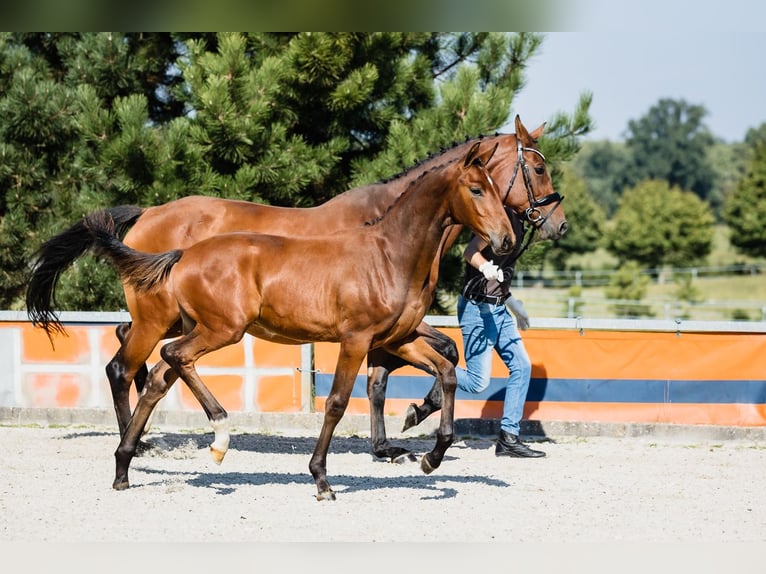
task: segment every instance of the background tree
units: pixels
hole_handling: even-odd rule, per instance
[[[214,195],[289,206],[314,206],[355,185],[392,176],[427,155],[466,137],[494,131],[508,122],[514,96],[523,84],[525,67],[544,39],[539,34],[451,33],[305,33],[134,34],[112,33],[54,34],[4,34],[0,36],[0,152],[5,160],[0,168],[0,306],[19,306],[30,255],[41,242],[98,207],[130,203],[153,206],[189,194]],[[123,305],[119,282],[100,266],[83,257],[61,280],[61,309],[113,310]],[[549,156],[551,166],[570,158],[589,129],[588,98],[581,99],[572,118],[565,114],[555,118],[545,144],[558,150]]]
[[[619,207],[604,236],[604,242],[607,250],[617,257],[620,262],[633,261],[650,268],[658,268],[663,265],[688,266],[702,262],[712,249],[714,219],[708,204],[692,193],[669,185],[666,181],[648,180],[626,191],[622,196]]]
[[[749,164],[752,158],[752,148],[744,143],[730,143],[717,142],[708,149],[707,158],[713,171],[712,188],[709,202],[718,223],[723,220],[723,206],[728,196],[739,182],[745,175]]]
[[[744,142],[751,150],[755,148],[759,143],[766,143],[766,122],[759,124],[759,126],[748,129],[745,138]]]
[[[766,141],[756,138],[751,163],[746,175],[727,198],[724,207],[724,218],[731,230],[730,241],[741,253],[755,257],[766,257],[766,197]]]
[[[604,140],[592,142],[584,142],[581,150],[572,161],[572,169],[586,184],[590,195],[604,211],[607,217],[611,217],[616,210],[620,198],[625,188],[630,187],[631,183],[628,177],[629,166],[631,162],[631,154],[624,143],[617,143]]]
[[[629,171],[630,183],[634,185],[643,180],[654,179],[667,181],[670,186],[692,191],[702,199],[712,200],[711,192],[713,188],[714,172],[707,158],[708,148],[716,141],[703,121],[708,112],[703,106],[690,104],[683,100],[661,99],[656,105],[652,106],[646,115],[628,123],[626,145],[631,156]]]
[[[642,274],[639,264],[635,261],[625,261],[610,278],[609,284],[605,289],[605,293],[608,298],[616,301],[613,306],[615,313],[618,317],[649,317],[653,316],[650,306],[640,302],[645,297],[650,279],[648,275]]]
[[[548,254],[548,259],[556,269],[565,269],[567,261],[571,256],[595,251],[600,246],[606,220],[606,215],[604,210],[591,196],[584,180],[576,175],[572,169],[568,169],[563,172],[558,189],[565,197],[565,201],[561,204],[565,206],[569,228],[564,237],[559,240],[553,245]]]

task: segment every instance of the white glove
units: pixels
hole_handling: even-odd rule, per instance
[[[494,279],[501,283],[503,282],[504,275],[502,269],[495,265],[492,261],[488,260],[479,267],[479,270],[484,276],[488,281]]]
[[[526,330],[530,325],[530,320],[521,300],[518,300],[511,296],[505,302],[506,309],[515,316],[519,330]]]

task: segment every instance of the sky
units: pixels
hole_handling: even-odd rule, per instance
[[[715,136],[728,143],[743,141],[747,130],[766,121],[766,3],[754,3],[744,11],[737,10],[738,0],[717,3],[718,10],[704,10],[708,0],[698,0],[700,10],[686,17],[673,11],[674,0],[667,0],[665,9],[659,9],[653,0],[642,0],[645,10],[621,14],[621,27],[599,25],[598,19],[578,26],[578,32],[547,32],[540,50],[529,62],[526,84],[513,101],[512,117],[518,113],[526,127],[533,128],[550,119],[558,111],[573,112],[581,93],[588,91],[594,95],[590,110],[596,128],[585,139],[622,141],[629,121],[641,118],[662,98],[682,99],[691,104],[704,106],[707,112],[704,122]],[[500,131],[514,131],[511,122]],[[614,15],[600,14],[605,19],[614,20]]]

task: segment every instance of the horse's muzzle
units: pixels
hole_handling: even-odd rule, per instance
[[[492,249],[497,255],[505,255],[511,253],[515,245],[515,241],[513,237],[509,235],[504,235],[502,238]]]

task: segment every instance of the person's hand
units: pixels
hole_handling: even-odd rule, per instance
[[[488,281],[494,279],[501,283],[503,282],[504,277],[502,269],[495,265],[492,261],[488,260],[479,267],[479,270],[484,276]]]
[[[530,325],[530,320],[521,300],[516,299],[512,296],[510,296],[505,303],[507,310],[514,315],[517,321],[517,324],[520,330],[526,330]]]

